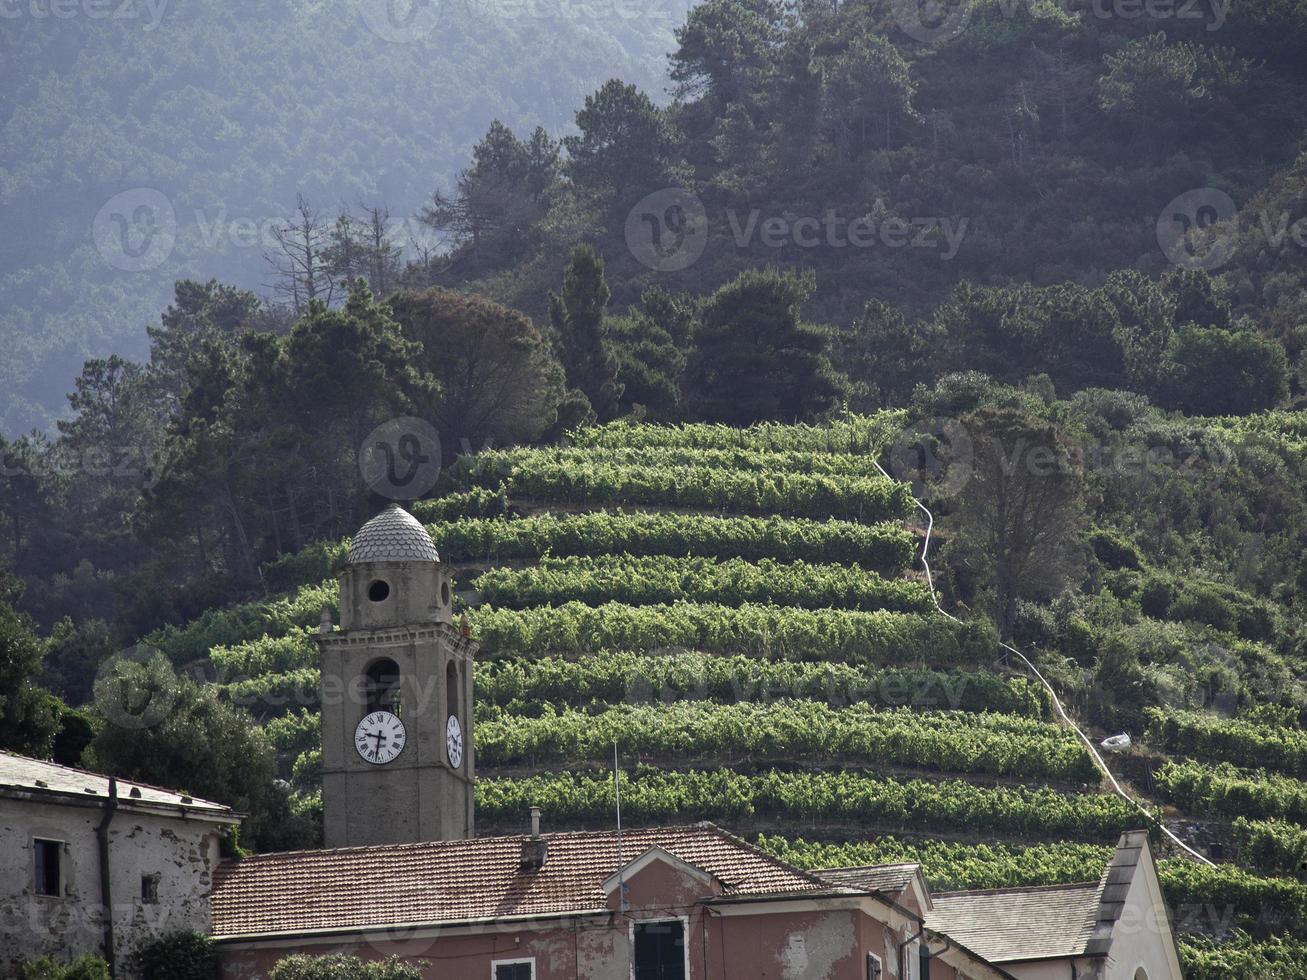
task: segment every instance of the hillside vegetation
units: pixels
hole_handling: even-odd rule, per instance
[[[862,444],[841,438],[840,428],[611,425],[579,432],[569,448],[488,452],[455,468],[444,496],[417,504],[456,578],[480,652],[476,670],[479,831],[515,832],[530,805],[541,805],[551,826],[606,826],[612,814],[611,747],[619,746],[624,811],[633,822],[719,820],[805,867],[920,859],[936,888],[991,887],[1093,879],[1120,830],[1163,819],[1199,844],[1222,842],[1226,858],[1209,870],[1176,853],[1163,861],[1163,877],[1194,976],[1231,962],[1254,977],[1256,962],[1300,958],[1307,935],[1307,889],[1295,875],[1307,848],[1307,786],[1299,741],[1307,743],[1295,599],[1244,596],[1239,570],[1176,577],[1139,557],[1148,527],[1127,525],[1125,497],[1113,505],[1111,480],[1098,487],[1096,528],[1085,538],[1090,586],[1045,605],[1022,601],[1015,634],[1098,738],[1123,723],[1142,743],[1128,758],[1110,758],[1152,813],[1148,817],[1108,792],[1074,732],[1055,724],[1046,690],[1002,658],[993,629],[980,622],[958,625],[935,611],[908,546],[877,553],[826,548],[816,542],[845,533],[842,520],[791,516],[803,504],[762,505],[751,475],[788,473],[761,467],[805,441],[804,471],[859,474],[875,500],[899,499],[906,486],[883,479],[871,464],[889,449],[888,428],[853,419],[847,430],[884,433]],[[320,809],[316,650],[310,637],[322,607],[336,608],[334,571],[345,560],[343,543],[288,556],[268,569],[287,598],[211,612],[187,627],[165,629],[148,640],[180,665],[199,658],[224,699],[253,710],[277,750],[298,813],[314,816]],[[1183,422],[1185,437],[1235,437],[1221,487],[1278,456],[1280,436],[1262,441],[1256,423]],[[665,499],[619,479],[643,452],[687,470],[685,481],[663,483]],[[1148,474],[1171,490],[1218,476],[1175,467]],[[966,580],[947,527],[962,519],[959,507],[945,503],[946,575]],[[1115,432],[1123,440],[1176,425],[1148,415]],[[684,495],[705,486],[725,487],[709,512],[690,509]],[[754,512],[747,553],[729,531],[739,509]],[[1146,712],[1135,717],[1112,678],[1125,674]],[[883,524],[849,524],[848,530],[911,528],[902,506]],[[795,557],[798,540],[811,542],[817,562]],[[1088,421],[1084,404],[1049,406]],[[498,514],[487,517],[481,491],[494,491]]]

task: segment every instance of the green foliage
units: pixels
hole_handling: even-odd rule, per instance
[[[622,552],[633,555],[677,554],[710,557],[773,558],[791,560],[848,562],[881,571],[902,570],[912,558],[913,542],[909,531],[897,524],[860,524],[836,520],[820,521],[777,517],[719,517],[704,515],[610,513],[602,510],[583,514],[533,517],[513,520],[473,519],[430,527],[441,556],[447,560],[535,558],[546,554],[569,555],[599,555]],[[424,517],[427,510],[420,504],[414,507],[415,516]]]
[[[304,841],[309,831],[289,820],[285,797],[273,786],[274,760],[271,744],[246,712],[221,701],[212,687],[198,687],[191,679],[175,676],[160,653],[142,663],[125,658],[112,665],[96,687],[96,706],[104,720],[88,751],[91,767],[126,778],[179,789],[194,796],[225,804],[250,815],[244,825],[244,836],[251,843],[271,850]]]
[[[1093,880],[1100,876],[1113,851],[1107,846],[1065,842],[1023,845],[994,843],[976,844],[881,837],[875,839],[833,843],[760,835],[757,845],[781,859],[805,869],[814,869],[908,862],[921,863],[931,889],[938,891],[1038,886]]]
[[[623,422],[583,428],[571,434],[572,443],[581,448],[636,449],[710,449],[773,452],[876,454],[888,445],[906,421],[903,411],[887,411],[872,415],[843,417],[821,425],[763,422],[741,427],[712,423],[687,423],[679,425],[633,425]]]
[[[321,582],[299,588],[294,595],[221,609],[210,610],[182,628],[169,626],[146,637],[145,644],[163,651],[173,663],[181,664],[208,656],[213,649],[267,634],[284,634],[297,628],[318,624],[323,607],[336,611],[338,600],[338,587],[334,581]]]
[[[808,610],[744,604],[738,607],[691,603],[633,607],[611,602],[594,608],[573,601],[557,607],[520,610],[481,608],[471,615],[474,636],[482,645],[482,655],[488,658],[610,649],[649,650],[676,648],[733,653],[746,652],[771,659],[814,661],[830,660],[861,664],[922,664],[937,668],[972,667],[992,662],[996,651],[992,633],[981,624],[962,624],[934,615],[836,610]]]
[[[634,465],[757,472],[778,472],[866,478],[880,478],[870,447],[865,454],[791,449],[767,450],[756,448],[629,445],[615,446],[600,445],[579,447],[499,450],[482,451],[463,464],[474,479],[490,482],[496,474],[511,474],[516,464],[525,466],[558,465],[580,468],[590,464],[626,467]]]
[[[434,393],[420,404],[418,414],[437,428],[446,462],[470,447],[528,441],[539,437],[554,424],[564,388],[562,370],[548,343],[528,316],[481,297],[435,289],[419,293],[405,292],[389,298],[388,303],[404,335],[422,345],[422,368],[435,382]]]
[[[33,630],[32,623],[4,600],[4,579],[0,576],[0,749],[43,758],[51,751],[59,727],[62,708],[58,700],[36,684],[42,666],[44,646]]]
[[[675,603],[679,601],[714,602],[726,605],[765,604],[805,608],[833,607],[869,611],[878,609],[924,612],[934,608],[925,584],[901,579],[890,580],[853,566],[797,562],[785,564],[764,557],[755,563],[739,559],[675,558],[664,556],[598,558],[574,556],[566,558],[542,558],[537,566],[520,570],[501,568],[484,573],[472,583],[485,602],[498,607],[517,608],[577,601],[594,606],[613,600],[634,605]]]
[[[1262,768],[1307,779],[1307,732],[1299,728],[1273,727],[1245,719],[1229,719],[1193,712],[1168,712],[1158,709],[1149,709],[1148,739],[1164,751],[1210,762],[1225,762],[1248,768]]]
[[[1187,936],[1180,941],[1182,967],[1188,980],[1228,980],[1233,977],[1252,980],[1293,980],[1307,974],[1307,943],[1280,936],[1254,942],[1247,933],[1236,933],[1231,939],[1220,941],[1205,937]]]
[[[797,422],[808,421],[834,408],[845,384],[832,366],[825,351],[830,339],[822,328],[801,322],[799,310],[816,286],[812,278],[771,268],[746,271],[714,293],[705,303],[695,349],[688,368],[687,379],[696,412],[705,420],[745,425],[768,419]]]
[[[603,261],[590,245],[580,245],[573,251],[566,271],[561,295],[551,293],[549,303],[551,325],[555,334],[568,384],[586,397],[593,412],[600,420],[607,421],[613,417],[623,390],[617,380],[618,360],[613,351],[605,318],[610,291],[604,276]],[[574,160],[570,161],[574,167],[596,166],[594,160]],[[606,92],[613,86],[621,89],[620,83],[610,82]]]
[[[148,943],[134,955],[143,980],[216,980],[219,964],[217,949],[207,936],[190,932],[174,932]]]
[[[1155,774],[1156,785],[1163,798],[1193,813],[1232,820],[1238,817],[1282,819],[1307,825],[1307,782],[1266,772],[1240,770],[1226,763],[1215,765],[1186,760],[1168,762]]]
[[[1109,794],[1064,795],[1048,788],[1014,787],[987,788],[960,781],[895,780],[851,772],[812,773],[771,771],[748,776],[726,770],[670,772],[643,768],[633,775],[621,774],[623,815],[636,822],[661,823],[708,819],[728,823],[762,815],[791,821],[812,820],[879,825],[892,828],[1067,837],[1108,842],[1141,819],[1138,811]],[[615,804],[612,773],[563,773],[516,778],[480,779],[477,788],[477,808],[482,820],[512,823],[531,805],[538,805],[563,824],[607,822]]]
[[[1296,875],[1307,869],[1307,828],[1280,820],[1251,820],[1238,816],[1232,824],[1235,837],[1239,844],[1241,861],[1270,874],[1285,875]]]
[[[402,961],[396,957],[381,961],[367,961],[345,954],[329,954],[322,956],[295,955],[279,960],[269,973],[269,980],[422,980],[422,972],[427,964],[422,961]]]
[[[858,703],[883,707],[910,706],[919,710],[950,709],[974,712],[991,711],[1047,719],[1051,710],[1042,688],[1023,677],[1002,677],[990,671],[950,672],[864,667],[847,664],[760,660],[750,656],[695,653],[660,655],[625,652],[603,652],[578,658],[538,657],[477,663],[475,677],[478,705],[507,708],[518,714],[530,714],[546,705],[584,707],[594,703],[673,703],[686,700],[703,700],[721,703],[767,702],[783,697],[820,701],[835,707]]]
[[[1088,542],[1098,561],[1108,568],[1117,569],[1125,568],[1138,569],[1142,566],[1143,559],[1138,549],[1125,537],[1111,529],[1095,528],[1089,533]]]
[[[1171,404],[1189,414],[1240,415],[1275,408],[1287,396],[1289,369],[1283,346],[1248,329],[1224,329],[1186,324],[1178,329],[1167,352],[1169,378],[1167,392]]]
[[[665,705],[618,705],[597,713],[570,710],[543,713],[534,719],[506,714],[477,724],[477,754],[481,765],[601,763],[611,752],[614,742],[627,753],[684,763],[700,758],[755,763],[801,757],[811,763],[890,764],[957,773],[983,773],[1039,780],[1051,779],[1081,783],[1096,783],[1097,769],[1073,732],[1030,719],[993,714],[969,715],[921,713],[905,708],[881,712],[856,705],[838,710],[816,702],[785,700],[770,703],[727,705],[692,703]]]
[[[61,963],[49,957],[41,957],[25,961],[20,964],[17,980],[109,980],[110,975],[107,964],[99,957],[88,953],[67,964]]]
[[[468,466],[467,475],[482,486],[502,487],[512,496],[537,500],[582,503],[696,507],[736,513],[768,513],[807,517],[836,517],[871,522],[907,517],[913,506],[908,486],[878,477],[838,477],[790,472],[742,471],[713,467],[551,462],[539,455],[481,454]]]

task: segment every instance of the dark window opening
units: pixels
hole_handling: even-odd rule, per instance
[[[495,964],[494,980],[533,980],[533,961],[519,961],[521,962],[500,963]]]
[[[685,964],[686,960],[684,926],[680,921],[637,922],[634,927],[634,948],[633,952],[635,980],[686,980]]]
[[[442,583],[440,591],[441,601],[442,605],[448,606],[450,602],[450,591],[447,583]]]
[[[391,589],[388,583],[383,580],[376,580],[369,585],[368,596],[372,602],[377,603],[384,601],[389,597]]]
[[[866,980],[881,980],[882,975],[881,966],[881,960],[875,954],[867,953]]]
[[[459,692],[459,681],[457,665],[452,660],[447,664],[446,677],[447,711],[449,715],[461,719]]]
[[[62,842],[51,840],[35,839],[34,843],[35,863],[35,878],[34,883],[36,894],[57,897],[62,895],[62,876],[61,872]]]
[[[392,660],[385,658],[374,662],[366,670],[366,692],[367,702],[365,714],[380,710],[390,711],[401,716],[400,703],[400,674],[398,665]]]
[[[158,904],[158,898],[159,874],[148,874],[141,877],[141,901],[145,904]]]

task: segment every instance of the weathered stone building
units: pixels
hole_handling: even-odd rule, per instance
[[[223,838],[240,819],[227,807],[159,788],[0,752],[0,976],[14,976],[20,959],[50,954],[64,960],[86,953],[101,955],[115,965],[117,978],[132,978],[131,953],[149,938],[174,930],[209,931],[209,896]]]

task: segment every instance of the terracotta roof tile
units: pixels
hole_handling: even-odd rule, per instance
[[[535,873],[519,869],[524,836],[362,847],[259,855],[221,865],[216,874],[212,899],[213,934],[217,937],[314,930],[332,930],[506,916],[604,911],[607,901],[600,884],[616,870],[616,835],[612,831],[545,834],[549,849],[544,867]],[[711,824],[623,832],[623,859],[627,864],[655,845],[721,880],[727,896],[831,891],[829,883],[787,865]]]

